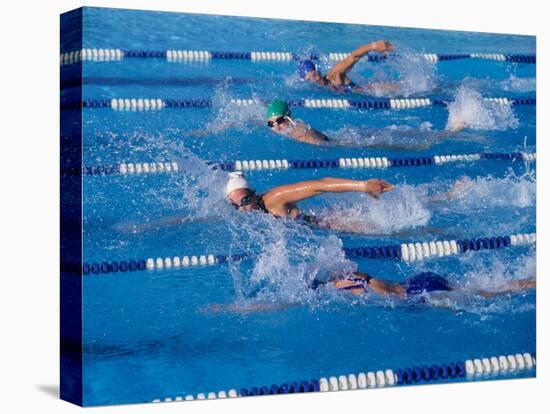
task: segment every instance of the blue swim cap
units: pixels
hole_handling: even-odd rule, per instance
[[[298,73],[301,78],[305,79],[306,74],[317,69],[314,63],[310,60],[303,60],[305,61],[300,61],[298,65]]]
[[[441,276],[432,272],[422,272],[418,274],[407,279],[404,284],[407,294],[414,295],[420,294],[424,292],[441,291],[451,291],[452,288],[447,280]]]

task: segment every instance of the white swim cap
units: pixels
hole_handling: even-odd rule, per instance
[[[250,187],[243,173],[239,171],[235,172],[228,173],[228,180],[225,191],[225,195],[227,196],[235,190],[240,189],[249,189]]]

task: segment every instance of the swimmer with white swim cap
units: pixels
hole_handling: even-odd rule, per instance
[[[374,224],[364,223],[352,223],[339,215],[322,218],[317,217],[313,214],[305,214],[301,212],[295,203],[323,193],[364,192],[377,199],[380,194],[391,190],[394,186],[385,181],[377,179],[372,179],[364,181],[328,177],[317,180],[304,181],[275,187],[262,195],[257,195],[248,182],[242,172],[229,172],[224,194],[234,207],[241,211],[247,211],[258,210],[278,218],[283,217],[299,220],[305,224],[311,224],[339,231],[365,234],[379,231]],[[145,223],[132,223],[119,227],[119,231],[135,233],[170,226],[175,226],[194,221],[208,220],[208,217],[196,219],[190,218],[187,214],[180,216],[171,216],[149,221]]]
[[[347,74],[361,58],[370,52],[388,53],[394,50],[393,46],[390,42],[383,40],[375,41],[361,46],[352,52],[345,58],[332,67],[326,75],[322,75],[311,60],[304,60],[299,62],[298,69],[299,76],[304,80],[318,84],[322,86],[339,92],[348,93],[364,93],[376,90],[394,91],[399,89],[399,85],[395,83],[384,82],[378,83],[369,83],[363,87],[356,84],[347,77]]]
[[[321,221],[312,214],[303,214],[295,203],[325,193],[362,192],[377,198],[383,193],[387,192],[395,187],[391,184],[381,179],[359,180],[327,177],[316,180],[304,181],[275,187],[261,195],[257,195],[251,187],[242,172],[233,172],[228,175],[228,180],[225,190],[225,195],[235,208],[241,211],[251,211],[255,210],[268,213],[278,218],[284,217],[303,221],[310,224],[314,224],[337,230],[354,232],[347,223],[338,222],[337,218],[333,218],[329,221],[325,220]]]

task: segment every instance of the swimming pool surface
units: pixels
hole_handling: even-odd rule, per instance
[[[319,147],[296,142],[270,132],[265,125],[263,104],[241,107],[230,104],[230,99],[366,98],[329,92],[298,80],[295,63],[218,60],[207,62],[168,62],[164,59],[128,59],[112,62],[84,62],[83,99],[142,98],[183,99],[213,98],[212,108],[183,108],[152,111],[115,111],[109,108],[85,108],[83,118],[83,165],[108,165],[123,162],[177,161],[180,174],[83,176],[84,262],[98,262],[140,257],[156,257],[247,252],[255,259],[214,266],[85,275],[83,284],[84,404],[89,405],[151,401],[158,398],[390,368],[463,360],[476,356],[535,351],[535,291],[489,299],[457,294],[445,299],[427,298],[427,304],[376,297],[354,297],[327,287],[312,291],[306,287],[309,277],[356,264],[360,271],[398,282],[419,271],[434,271],[469,289],[491,289],[507,281],[535,276],[535,246],[475,252],[409,264],[401,261],[344,258],[343,247],[397,244],[412,241],[470,238],[535,232],[535,163],[490,160],[433,166],[374,169],[303,169],[248,172],[247,177],[260,194],[277,185],[326,176],[387,179],[397,187],[377,200],[355,193],[321,196],[299,204],[321,216],[336,214],[363,227],[366,234],[339,233],[257,213],[239,213],[223,199],[226,172],[209,168],[206,161],[426,156],[450,154],[535,152],[535,106],[494,106],[479,97],[535,97],[536,65],[469,59],[432,64],[422,59],[403,58],[381,63],[360,61],[349,75],[358,84],[370,77],[400,81],[401,92],[383,97],[422,97],[460,101],[454,106],[398,110],[349,110],[293,108],[293,115],[348,146]],[[86,8],[84,12],[84,48],[115,48],[145,50],[186,49],[196,50],[324,52],[349,51],[361,44],[380,39],[390,40],[401,53],[535,53],[535,37],[335,24]],[[445,129],[450,116],[462,116],[473,126],[452,138],[439,140],[437,132]],[[246,311],[248,305],[265,302],[275,307],[265,311]],[[180,216],[179,225],[167,225],[167,217]],[[331,64],[321,61],[323,72]],[[62,93],[71,94],[70,83]],[[453,197],[440,196],[454,190]]]

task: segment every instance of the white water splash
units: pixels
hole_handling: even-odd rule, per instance
[[[450,283],[454,290],[449,292],[435,292],[425,293],[408,301],[401,301],[400,305],[407,306],[417,303],[420,298],[422,304],[439,308],[479,315],[480,320],[486,320],[496,315],[529,312],[535,310],[535,304],[531,299],[525,301],[525,297],[532,297],[534,289],[526,289],[522,291],[508,292],[512,282],[524,279],[534,279],[536,275],[536,254],[534,249],[530,249],[527,253],[516,255],[506,251],[494,251],[460,255],[456,257],[457,264],[450,271],[448,262],[441,262],[435,261],[412,264],[408,270],[409,275],[417,272],[430,271],[443,275]]]
[[[427,149],[442,140],[447,138],[447,134],[442,134],[441,131],[433,131],[431,122],[423,122],[419,128],[414,128],[407,125],[391,125],[384,128],[373,128],[350,126],[345,127],[333,132],[329,131],[328,133],[331,138],[331,142],[338,146],[381,148],[399,150],[415,150],[417,151]]]
[[[532,173],[527,173],[518,177],[512,174],[503,178],[495,178],[491,176],[470,178],[469,176],[462,176],[452,183],[447,192],[437,194],[434,201],[447,201],[452,203],[452,210],[467,211],[474,209],[503,207],[512,208],[521,208],[534,206],[536,202],[536,181]]]
[[[489,101],[485,101],[480,93],[462,85],[457,91],[454,101],[448,105],[449,115],[447,125],[447,129],[454,129],[464,126],[468,128],[480,130],[505,130],[511,128],[518,128],[519,122],[510,106],[497,104]]]
[[[223,215],[231,208],[225,199],[224,190],[227,180],[227,173],[223,171],[213,169],[191,151],[181,144],[172,143],[170,147],[172,155],[171,158],[178,162],[180,173],[169,177],[178,188],[181,198],[177,199],[173,207],[184,209],[191,212],[194,218]]]
[[[298,247],[290,245],[282,240],[266,245],[256,261],[250,276],[251,282],[261,285],[261,289],[258,293],[258,297],[262,299],[284,299],[293,302],[298,302],[309,299],[313,293],[309,288],[309,284],[315,279],[325,282],[329,280],[331,274],[339,274],[350,273],[356,270],[356,264],[346,259],[342,247],[342,241],[333,235],[317,240],[320,245],[307,246],[305,252],[302,248],[300,251],[294,250]],[[308,257],[303,257],[306,250]]]
[[[326,199],[328,207],[317,211],[323,225],[335,230],[354,233],[384,235],[396,233],[404,230],[408,230],[423,226],[429,222],[431,214],[424,202],[423,194],[412,186],[402,185],[385,194],[377,200],[365,194],[327,195]]]
[[[517,77],[511,74],[509,78],[500,82],[500,86],[504,91],[515,92],[534,92],[536,89],[536,78],[532,77],[525,78]]]
[[[437,65],[430,62],[423,57],[417,55],[405,54],[393,59],[389,60],[389,64],[399,73],[399,83],[401,87],[399,94],[406,97],[414,94],[427,93],[432,91],[437,86]]]
[[[328,279],[327,275],[333,272],[353,271],[356,267],[354,263],[346,260],[341,241],[336,235],[316,234],[309,228],[290,220],[278,219],[260,212],[240,213],[236,211],[227,218],[231,234],[231,251],[249,253],[255,257],[252,262],[233,263],[230,268],[238,298],[247,301],[269,303],[308,303],[315,294],[308,286],[313,279],[318,277]]]
[[[194,136],[207,136],[222,133],[227,130],[237,130],[243,133],[250,133],[254,132],[256,127],[263,124],[263,119],[265,111],[265,107],[260,101],[260,99],[255,93],[249,98],[257,101],[252,105],[239,105],[231,101],[233,97],[229,91],[227,85],[216,89],[212,99],[212,109],[213,117],[202,130],[188,131],[185,135]]]

